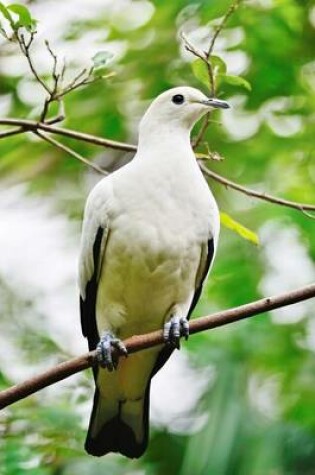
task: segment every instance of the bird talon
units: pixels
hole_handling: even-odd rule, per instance
[[[182,331],[182,335],[185,339],[187,341],[189,337],[189,323],[187,319],[187,318],[182,317],[180,320],[181,327]]]
[[[170,321],[166,323],[165,324],[163,330],[163,338],[165,342],[168,342],[169,338],[170,331],[171,327],[171,323]]]
[[[180,338],[183,337],[187,340],[189,335],[189,325],[188,321],[185,317],[181,317],[173,316],[164,326],[163,333],[163,337],[165,342],[169,345],[171,345],[180,350]]]
[[[111,372],[118,367],[119,355],[127,356],[127,350],[125,346],[122,341],[115,337],[109,332],[105,332],[101,338],[96,348],[96,354],[97,360],[99,364],[102,368],[106,368],[106,369]]]
[[[122,355],[127,357],[128,355],[128,353],[126,347],[122,341],[117,338],[116,338],[112,340],[112,346],[118,350]]]

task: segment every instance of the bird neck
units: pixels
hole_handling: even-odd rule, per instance
[[[156,127],[140,127],[137,158],[144,157],[147,161],[150,157],[154,160],[155,156],[160,163],[164,156],[167,160],[171,159],[176,161],[176,157],[183,157],[183,155],[191,155],[194,160],[194,155],[191,147],[190,138],[190,130],[176,124],[169,124],[160,124]]]

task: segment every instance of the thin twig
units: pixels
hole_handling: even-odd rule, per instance
[[[71,89],[82,77],[82,76],[86,75],[87,71],[87,68],[83,68],[72,80],[69,84],[68,84],[66,89],[72,90]]]
[[[315,283],[302,288],[275,296],[266,298],[244,305],[212,314],[212,315],[199,318],[190,322],[190,334],[193,334],[218,327],[258,315],[262,313],[310,299],[315,297]],[[64,362],[48,370],[41,374],[21,383],[0,392],[0,410],[44,388],[92,366],[96,364],[95,350],[91,352]],[[156,331],[144,335],[134,336],[124,341],[129,354],[155,346],[160,345],[164,343],[162,331]]]
[[[52,57],[53,63],[51,74],[52,79],[53,81],[53,85],[51,91],[49,95],[45,100],[42,112],[40,118],[40,122],[46,122],[46,117],[49,111],[50,104],[59,99],[56,99],[58,93],[60,76],[57,72],[58,64],[58,57],[53,51],[48,41],[49,40],[45,40],[45,45],[51,57]]]
[[[26,119],[6,118],[0,118],[0,125],[20,126],[21,128],[20,132],[16,132],[16,134],[23,133],[27,131],[42,130],[51,133],[64,136],[96,145],[102,146],[108,148],[126,151],[136,151],[137,147],[134,145],[102,138],[93,135],[64,128],[58,127],[53,126],[48,123],[43,123],[31,120]]]
[[[224,28],[228,20],[238,7],[242,0],[234,0],[225,14],[222,20],[215,30],[215,31],[210,41],[209,47],[207,51],[201,51],[194,45],[191,42],[187,37],[184,32],[181,32],[181,37],[184,43],[185,49],[203,61],[207,70],[209,81],[210,96],[215,98],[216,92],[216,88],[215,77],[213,69],[211,62],[211,57],[217,38]],[[197,135],[193,141],[193,149],[197,148],[203,139],[211,121],[211,112],[208,112],[203,120],[203,123]]]
[[[213,51],[215,44],[216,41],[219,35],[224,28],[229,18],[235,11],[239,6],[241,2],[241,0],[234,0],[225,14],[221,22],[217,27],[213,35],[208,49],[205,53],[207,59],[209,60],[210,57]]]
[[[200,144],[206,132],[211,121],[211,112],[207,112],[207,113],[204,118],[202,124],[198,133],[196,137],[193,138],[192,145],[193,149],[196,149]]]
[[[135,145],[126,143],[113,141],[108,139],[101,138],[93,135],[58,127],[53,126],[46,123],[44,124],[29,120],[19,119],[10,119],[4,118],[0,120],[0,125],[15,125],[20,127],[0,133],[0,138],[27,132],[28,131],[43,131],[68,137],[73,139],[80,140],[97,145],[109,148],[133,152],[138,149]],[[309,217],[313,218],[313,216],[305,211],[315,211],[315,205],[296,202],[275,197],[269,194],[261,193],[238,184],[210,170],[199,160],[199,166],[205,174],[223,185],[231,188],[250,196],[266,201],[291,208],[297,209],[305,214]],[[85,159],[89,167],[91,162]],[[101,171],[103,175],[104,170]],[[72,153],[68,151],[66,153]]]
[[[17,34],[16,37],[22,53],[23,53],[27,60],[31,71],[37,82],[39,82],[49,95],[51,95],[51,90],[50,88],[40,76],[37,71],[33,63],[30,53],[30,48],[32,44],[34,38],[35,32],[31,32],[29,41],[26,44],[25,38],[23,34]]]
[[[49,119],[45,120],[45,124],[52,125],[61,122],[66,119],[65,118],[64,105],[62,100],[60,100],[59,107],[59,111],[58,115]]]
[[[192,44],[186,35],[182,30],[180,33],[180,37],[182,38],[184,45],[185,49],[190,52],[195,56],[200,58],[202,61],[206,61],[206,55],[203,51],[199,50],[196,46]]]
[[[45,40],[45,45],[49,53],[52,58],[53,62],[52,76],[54,80],[54,88],[52,89],[56,90],[58,85],[59,80],[59,76],[57,73],[58,62],[58,58],[56,54],[53,51],[48,40]]]
[[[40,116],[40,122],[43,122],[44,124],[47,114],[48,114],[49,106],[52,100],[52,96],[50,96],[45,99],[43,108],[42,112]]]
[[[61,70],[60,77],[60,81],[61,87],[62,87],[64,80],[65,75],[67,66],[66,63],[66,59],[64,58],[63,57]]]
[[[20,134],[25,132],[25,129],[22,127],[15,127],[8,130],[6,130],[2,132],[0,132],[0,139],[6,138],[11,136]]]
[[[314,219],[315,221],[315,215],[310,213],[304,210],[306,209],[302,208],[301,207],[301,212],[306,216],[311,219]]]
[[[0,133],[0,139],[7,136],[8,132],[13,135],[30,131],[36,131],[40,130],[54,134],[64,136],[96,145],[123,151],[134,152],[138,149],[135,145],[102,138],[92,135],[64,128],[52,126],[47,123],[42,124],[32,120],[0,118],[0,125],[14,125],[19,127],[14,129]],[[312,219],[314,217],[306,211],[315,211],[315,205],[305,203],[301,203],[283,199],[267,194],[258,192],[238,184],[210,170],[199,160],[199,166],[205,174],[223,185],[231,188],[252,197],[283,206],[296,209],[302,212]]]
[[[198,161],[200,167],[204,174],[227,187],[231,188],[240,192],[246,195],[279,205],[291,208],[296,209],[303,212],[308,211],[315,211],[315,205],[308,204],[304,203],[295,202],[272,196],[271,194],[261,193],[251,189],[238,184],[210,170],[206,167],[202,161]],[[308,217],[315,218],[308,213],[307,214]]]
[[[107,79],[116,75],[116,73],[115,72],[111,72],[105,75],[96,76],[92,76],[92,74],[87,75],[86,78],[83,79],[70,87],[68,86],[59,93],[56,95],[56,99],[62,98],[63,97],[67,94],[84,86],[91,84],[93,84],[104,79]]]
[[[61,122],[65,119],[65,113],[63,100],[60,98],[56,98],[55,96],[51,96],[46,98],[44,104],[43,110],[40,119],[40,123],[50,124],[50,125]],[[50,104],[54,101],[58,101],[59,105],[58,109],[59,109],[58,115],[49,119],[46,119]]]
[[[5,37],[10,41],[16,40],[22,53],[25,57],[28,63],[30,69],[35,79],[44,89],[48,95],[44,100],[39,122],[44,123],[49,112],[50,104],[56,101],[60,102],[63,97],[81,87],[98,81],[113,76],[114,72],[103,75],[93,76],[94,66],[82,70],[67,84],[63,88],[63,84],[66,70],[66,63],[64,60],[60,71],[58,72],[59,67],[57,54],[53,50],[50,45],[48,40],[45,40],[45,45],[47,50],[53,61],[51,72],[52,86],[48,85],[45,80],[41,77],[34,64],[30,51],[37,31],[30,32],[28,40],[26,40],[24,34],[18,30],[14,30],[14,26],[11,25],[14,31],[12,38],[9,38],[5,33]]]
[[[71,155],[75,158],[104,176],[108,175],[108,172],[107,172],[84,157],[69,147],[54,139],[48,135],[44,133],[37,130],[37,131],[32,132],[36,135],[54,146],[67,153]]]

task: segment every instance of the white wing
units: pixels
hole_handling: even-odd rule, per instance
[[[96,322],[95,309],[97,289],[100,272],[105,251],[109,227],[108,212],[112,195],[112,185],[110,177],[100,181],[90,194],[86,204],[82,229],[81,246],[79,261],[79,277],[80,299],[81,321],[83,335],[87,337],[90,349],[94,349],[99,340]]]

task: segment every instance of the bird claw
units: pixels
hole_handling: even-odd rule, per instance
[[[189,336],[189,323],[187,318],[183,317],[173,316],[164,326],[163,333],[163,337],[166,343],[170,345],[174,346],[178,349],[180,349],[180,338],[183,337],[187,340]]]
[[[100,366],[109,370],[110,372],[117,368],[118,364],[119,356],[122,355],[126,357],[128,356],[127,350],[124,344],[120,339],[116,338],[113,334],[109,332],[105,332],[102,336],[96,348],[96,354],[97,360]]]

